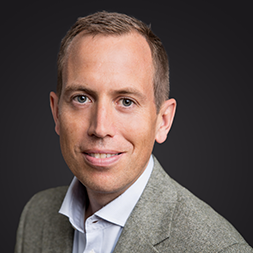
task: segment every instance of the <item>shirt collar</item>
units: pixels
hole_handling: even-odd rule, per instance
[[[146,168],[139,178],[122,194],[118,197],[96,212],[94,215],[103,219],[111,223],[124,227],[125,224],[128,218],[139,199],[148,181],[152,171],[154,163],[152,155]],[[74,228],[80,231],[84,232],[84,226],[85,206],[87,198],[86,188],[80,183],[75,176],[71,183],[64,199],[61,208],[58,212],[68,217],[70,222]]]
[[[84,224],[85,208],[85,204],[87,200],[87,196],[86,189],[79,181],[76,177],[74,177],[69,187],[62,204],[60,209],[59,212],[60,213],[68,217],[70,222],[74,228],[80,231],[84,231]]]

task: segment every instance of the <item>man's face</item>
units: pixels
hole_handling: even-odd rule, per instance
[[[119,195],[135,182],[147,166],[159,128],[161,121],[156,113],[153,86],[153,68],[150,48],[144,38],[140,34],[133,33],[121,36],[105,36],[101,35],[91,36],[79,36],[75,38],[71,45],[63,75],[63,87],[58,106],[57,96],[52,92],[51,97],[52,108],[56,124],[56,131],[60,137],[60,143],[63,156],[67,164],[73,173],[86,187],[88,192]]]

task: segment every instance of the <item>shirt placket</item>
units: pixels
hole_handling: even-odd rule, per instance
[[[85,225],[86,244],[85,248],[84,253],[102,253],[103,235],[103,229],[107,226],[107,222],[102,219],[99,218],[94,215],[93,215],[86,220]]]

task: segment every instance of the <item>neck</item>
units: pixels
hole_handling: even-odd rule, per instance
[[[85,220],[99,210],[112,201],[124,192],[107,194],[102,193],[98,193],[91,191],[88,189],[87,188],[87,193],[89,201],[87,205],[87,208],[85,212]]]

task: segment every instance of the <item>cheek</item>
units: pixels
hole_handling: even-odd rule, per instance
[[[66,114],[62,113],[59,119],[60,119],[60,140],[61,146],[63,151],[69,150],[75,148],[85,135],[85,120],[81,120],[82,118],[77,116],[73,116],[69,114]]]
[[[149,114],[138,114],[128,119],[123,122],[122,123],[119,128],[121,133],[124,138],[130,142],[131,142],[134,147],[134,148],[138,148],[139,146],[143,147],[147,145],[152,146],[153,146],[155,137],[156,125],[156,117],[151,118]]]

